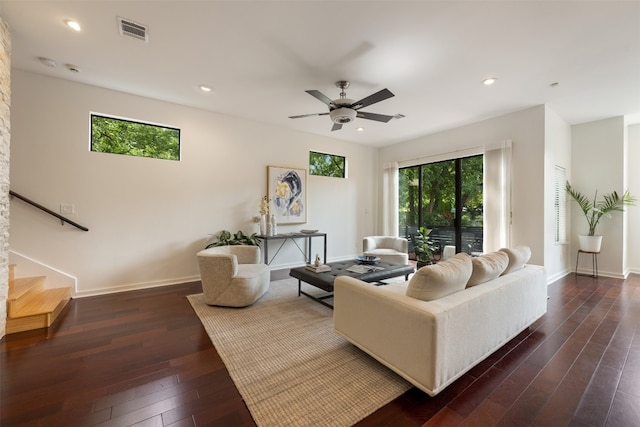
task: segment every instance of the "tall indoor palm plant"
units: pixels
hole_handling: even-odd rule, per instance
[[[570,197],[577,202],[580,208],[583,213],[588,224],[588,236],[595,236],[596,229],[603,216],[611,218],[614,211],[622,212],[626,206],[634,206],[636,202],[636,198],[630,195],[628,190],[620,196],[616,191],[603,195],[599,201],[598,196],[598,191],[596,190],[593,199],[589,199],[588,197],[572,187],[567,180],[565,188]]]

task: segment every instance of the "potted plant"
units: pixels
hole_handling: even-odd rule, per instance
[[[602,236],[596,235],[596,229],[603,216],[612,217],[612,213],[617,211],[622,212],[626,206],[634,206],[636,202],[636,198],[630,195],[628,190],[620,196],[616,191],[603,195],[601,199],[598,199],[598,191],[596,190],[592,200],[588,198],[583,194],[572,187],[567,180],[565,188],[570,197],[577,202],[588,224],[588,235],[579,235],[580,249],[587,252],[599,252],[602,239]]]
[[[433,246],[433,242],[428,239],[428,236],[432,230],[425,227],[420,227],[417,234],[412,237],[414,249],[415,255],[416,253],[417,267],[418,269],[422,267],[433,263],[433,254],[434,250]]]
[[[217,236],[217,241],[210,243],[206,246],[206,249],[213,247],[221,246],[234,245],[247,245],[258,246],[258,243],[255,238],[256,237],[256,233],[249,235],[244,234],[241,230],[237,232],[232,236],[230,232],[226,230],[222,230],[220,236]]]

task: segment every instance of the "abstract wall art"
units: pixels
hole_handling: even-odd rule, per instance
[[[275,214],[276,218],[278,224],[298,224],[307,222],[307,205],[306,207],[307,193],[306,182],[307,180],[306,169],[302,169],[289,167],[271,166],[267,166],[268,195],[271,200],[272,208],[271,213]]]

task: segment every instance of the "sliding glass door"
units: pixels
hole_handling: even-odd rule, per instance
[[[436,260],[444,253],[464,251],[473,254],[482,252],[483,200],[482,194],[483,176],[483,157],[480,155],[399,169],[399,211],[400,235],[408,238],[410,242],[421,225],[431,230],[430,239],[436,244]],[[410,254],[413,246],[410,244]]]

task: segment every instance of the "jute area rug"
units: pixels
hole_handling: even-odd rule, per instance
[[[409,383],[336,334],[333,329],[333,311],[304,296],[297,297],[297,279],[285,279],[271,283],[269,291],[252,306],[240,309],[206,306],[202,294],[187,296],[217,350],[258,426],[351,426],[409,389]]]

